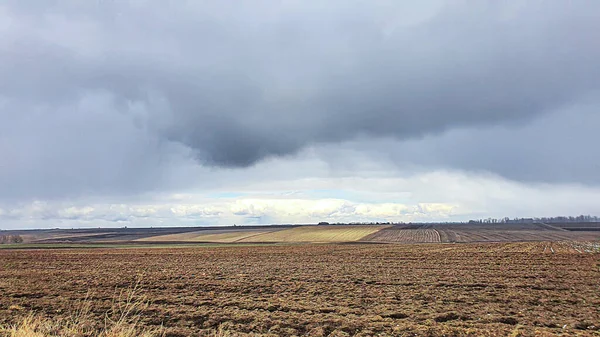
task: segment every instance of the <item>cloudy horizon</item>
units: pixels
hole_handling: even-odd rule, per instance
[[[600,153],[597,136],[600,126],[600,49],[594,33],[600,28],[600,3],[554,1],[515,3],[427,0],[417,4],[392,1],[256,1],[236,4],[220,1],[184,2],[121,0],[87,2],[6,0],[0,6],[0,229],[147,226],[191,226],[276,223],[454,221],[493,217],[527,217],[589,214],[600,215]]]

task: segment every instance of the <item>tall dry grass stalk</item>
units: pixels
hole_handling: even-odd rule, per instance
[[[107,337],[157,337],[163,335],[162,328],[149,329],[140,323],[143,311],[148,307],[149,303],[145,297],[136,295],[140,290],[140,283],[136,282],[134,286],[126,290],[119,291],[114,297],[110,308],[104,315],[104,323],[99,326],[92,312],[93,304],[89,294],[74,306],[78,309],[66,317],[47,317],[40,314],[30,313],[22,318],[15,324],[7,326],[0,326],[0,337],[86,337],[90,336]]]

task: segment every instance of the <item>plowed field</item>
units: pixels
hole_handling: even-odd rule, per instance
[[[386,228],[368,236],[362,239],[363,241],[384,242],[411,243],[437,243],[441,242],[440,233],[434,229],[406,229]]]
[[[597,223],[581,224],[569,224],[576,227],[561,228],[556,225],[538,223],[508,224],[410,224],[388,225],[288,225],[211,227],[135,228],[66,229],[25,231],[3,231],[3,235],[19,235],[25,243],[38,244],[76,243],[113,244],[147,244],[212,242],[217,243],[316,242],[357,242],[421,243],[486,242],[553,241],[600,241],[600,227]]]
[[[240,246],[193,248],[0,250],[0,325],[13,322],[31,311],[49,316],[71,315],[81,301],[91,302],[93,315],[102,323],[117,291],[140,284],[138,294],[150,300],[150,305],[141,312],[141,323],[146,326],[163,327],[166,336],[216,335],[231,336],[250,334],[254,336],[441,336],[495,336],[572,335],[597,336],[600,323],[600,253],[590,253],[600,249],[596,243],[536,243],[517,243],[380,245],[370,244],[269,246]]]
[[[453,227],[442,225],[407,225],[403,225],[385,228],[361,239],[359,241],[399,243],[433,243],[440,242],[445,243],[464,242],[516,242],[539,241],[595,241],[600,239],[600,231],[581,231],[573,232],[561,229],[557,229],[548,228],[537,225],[523,225],[524,229],[504,229],[499,225],[500,229],[476,228],[470,228],[467,226],[457,226]]]

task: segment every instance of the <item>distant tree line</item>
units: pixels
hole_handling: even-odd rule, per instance
[[[21,243],[23,242],[23,238],[19,235],[0,235],[0,244],[8,244]]]
[[[418,224],[422,225],[457,224],[474,223],[497,224],[536,223],[544,223],[548,224],[557,223],[581,223],[600,222],[600,217],[589,215],[581,215],[577,216],[567,216],[545,217],[517,218],[511,218],[507,217],[501,218],[491,218],[472,220],[465,222],[457,221],[421,222],[361,222],[343,222],[331,223],[323,221],[318,223],[320,225],[403,225]]]
[[[568,216],[546,217],[520,218],[514,218],[512,219],[508,217],[497,219],[491,218],[475,220],[470,220],[469,223],[581,223],[596,222],[600,222],[600,217],[596,216],[586,215],[582,215],[578,216]]]

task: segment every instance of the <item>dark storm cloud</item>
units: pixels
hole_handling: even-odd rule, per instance
[[[528,124],[497,125],[477,128],[457,128],[438,134],[433,134],[417,139],[401,141],[392,138],[378,139],[361,139],[334,146],[332,145],[322,147],[317,150],[318,156],[329,162],[336,171],[351,168],[355,159],[360,157],[362,161],[378,163],[381,167],[397,167],[406,175],[443,168],[465,171],[479,174],[491,172],[512,180],[528,183],[580,183],[596,185],[600,184],[600,150],[597,146],[597,129],[600,124],[600,115],[598,111],[599,99],[592,101],[578,104],[549,113]]]
[[[451,2],[436,9],[408,8],[395,2],[360,1],[296,2],[237,4],[222,2],[106,1],[78,2],[58,1],[6,1],[0,4],[0,84],[1,176],[37,179],[31,185],[61,184],[66,181],[84,191],[118,186],[128,190],[154,184],[167,165],[164,158],[179,143],[190,149],[202,164],[226,167],[248,167],[265,158],[291,155],[310,145],[346,141],[359,136],[413,139],[459,127],[519,124],[581,99],[600,87],[600,50],[595,34],[600,28],[600,2],[551,2],[511,5],[490,1],[467,6]],[[8,177],[1,184],[12,189],[28,184]],[[92,102],[100,96],[99,107],[80,102]],[[456,165],[452,159],[438,165]],[[51,194],[61,186],[47,189]],[[29,175],[16,174],[26,169]]]

